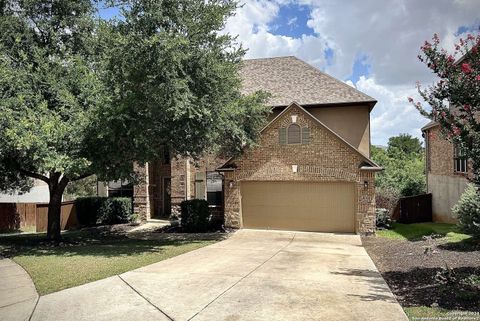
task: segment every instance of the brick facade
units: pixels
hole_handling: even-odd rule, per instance
[[[242,227],[240,185],[241,181],[306,181],[329,182],[352,182],[356,184],[356,191],[357,197],[355,230],[360,233],[373,233],[375,229],[375,174],[371,171],[360,170],[360,166],[366,159],[331,132],[321,126],[298,106],[291,107],[271,124],[262,133],[258,147],[245,151],[243,155],[229,162],[235,170],[225,172],[224,190],[225,194],[225,225],[236,228]],[[297,116],[297,123],[302,127],[310,127],[310,144],[284,145],[279,144],[278,127],[285,127],[291,124],[293,115]],[[295,174],[292,170],[292,165],[298,165],[298,170]],[[369,187],[364,187],[366,181]]]
[[[375,171],[359,169],[367,161],[365,157],[329,130],[323,127],[300,106],[292,105],[262,132],[258,146],[245,151],[241,156],[229,162],[236,170],[224,170],[224,201],[223,208],[212,209],[219,218],[223,214],[225,227],[242,228],[240,185],[242,181],[299,181],[322,182],[348,182],[356,184],[355,231],[359,233],[373,233],[375,229]],[[225,163],[225,159],[209,156],[196,161],[186,158],[173,158],[168,166],[159,162],[153,162],[145,167],[136,169],[146,174],[146,183],[135,186],[135,210],[144,220],[157,216],[161,211],[163,199],[162,200],[161,179],[168,175],[171,180],[171,214],[179,214],[179,205],[184,200],[195,198],[195,173],[213,171]],[[295,114],[297,125],[310,128],[310,139],[309,144],[279,145],[278,128],[289,126]],[[292,170],[292,165],[298,165],[296,174]]]
[[[465,176],[465,174],[455,173],[454,168],[454,145],[444,137],[439,126],[435,126],[425,130],[425,137],[427,149],[426,154],[427,172],[434,175],[453,176]],[[469,167],[468,174],[472,176],[471,164],[469,161],[468,166]]]
[[[141,166],[137,164],[134,164],[134,169],[137,174],[140,178],[140,182],[133,187],[134,191],[133,193],[134,197],[133,201],[134,205],[134,213],[137,213],[142,221],[150,218],[150,210],[149,189],[149,185],[148,164]]]

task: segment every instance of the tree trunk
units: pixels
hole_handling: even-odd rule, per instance
[[[67,181],[63,179],[58,182],[58,178],[54,176],[49,184],[50,199],[48,207],[48,218],[47,235],[47,239],[54,241],[57,245],[61,239],[61,214],[62,196],[65,188],[67,184]]]

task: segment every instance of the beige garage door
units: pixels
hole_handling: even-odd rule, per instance
[[[246,228],[275,229],[328,232],[354,232],[355,191],[353,183],[328,183],[306,182],[241,182],[241,194],[243,225]]]

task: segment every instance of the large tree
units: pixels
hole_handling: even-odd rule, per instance
[[[389,138],[388,147],[383,149],[372,145],[372,159],[384,168],[384,171],[378,174],[376,184],[379,188],[380,195],[385,191],[390,191],[400,196],[410,196],[424,193],[426,185],[424,171],[424,158],[423,149],[418,139],[406,134],[401,134]]]
[[[399,134],[401,135],[389,137],[389,140],[388,145],[389,149],[393,148],[397,148],[401,150],[404,154],[420,153],[424,150],[421,143],[419,139],[415,137],[413,137],[409,134]]]
[[[176,155],[198,156],[209,151],[239,152],[242,146],[254,144],[268,109],[263,105],[266,95],[261,93],[248,96],[241,95],[238,72],[244,52],[231,36],[220,33],[226,18],[233,14],[237,5],[235,1],[223,0],[154,1],[142,0],[99,2],[121,8],[121,18],[103,21],[96,12],[96,2],[87,0],[68,1],[0,0],[0,166],[4,176],[0,182],[0,190],[27,189],[32,178],[46,181],[50,191],[47,237],[58,241],[60,237],[60,213],[62,194],[69,183],[95,174],[101,179],[134,179],[133,162],[144,163],[158,156],[163,146],[167,146]]]
[[[472,181],[480,187],[480,35],[475,36],[470,34],[465,38],[461,38],[450,53],[440,47],[440,41],[438,36],[434,35],[432,43],[427,41],[421,48],[422,54],[418,56],[439,79],[431,86],[424,88],[418,85],[419,93],[428,105],[428,108],[423,107],[419,101],[414,104],[423,115],[439,123],[445,138],[462,147],[466,155],[471,161],[473,172]],[[408,98],[412,103],[414,99]]]

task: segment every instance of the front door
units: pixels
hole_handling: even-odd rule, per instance
[[[167,177],[163,178],[163,210],[163,217],[168,218],[171,214],[171,179],[170,177]]]

